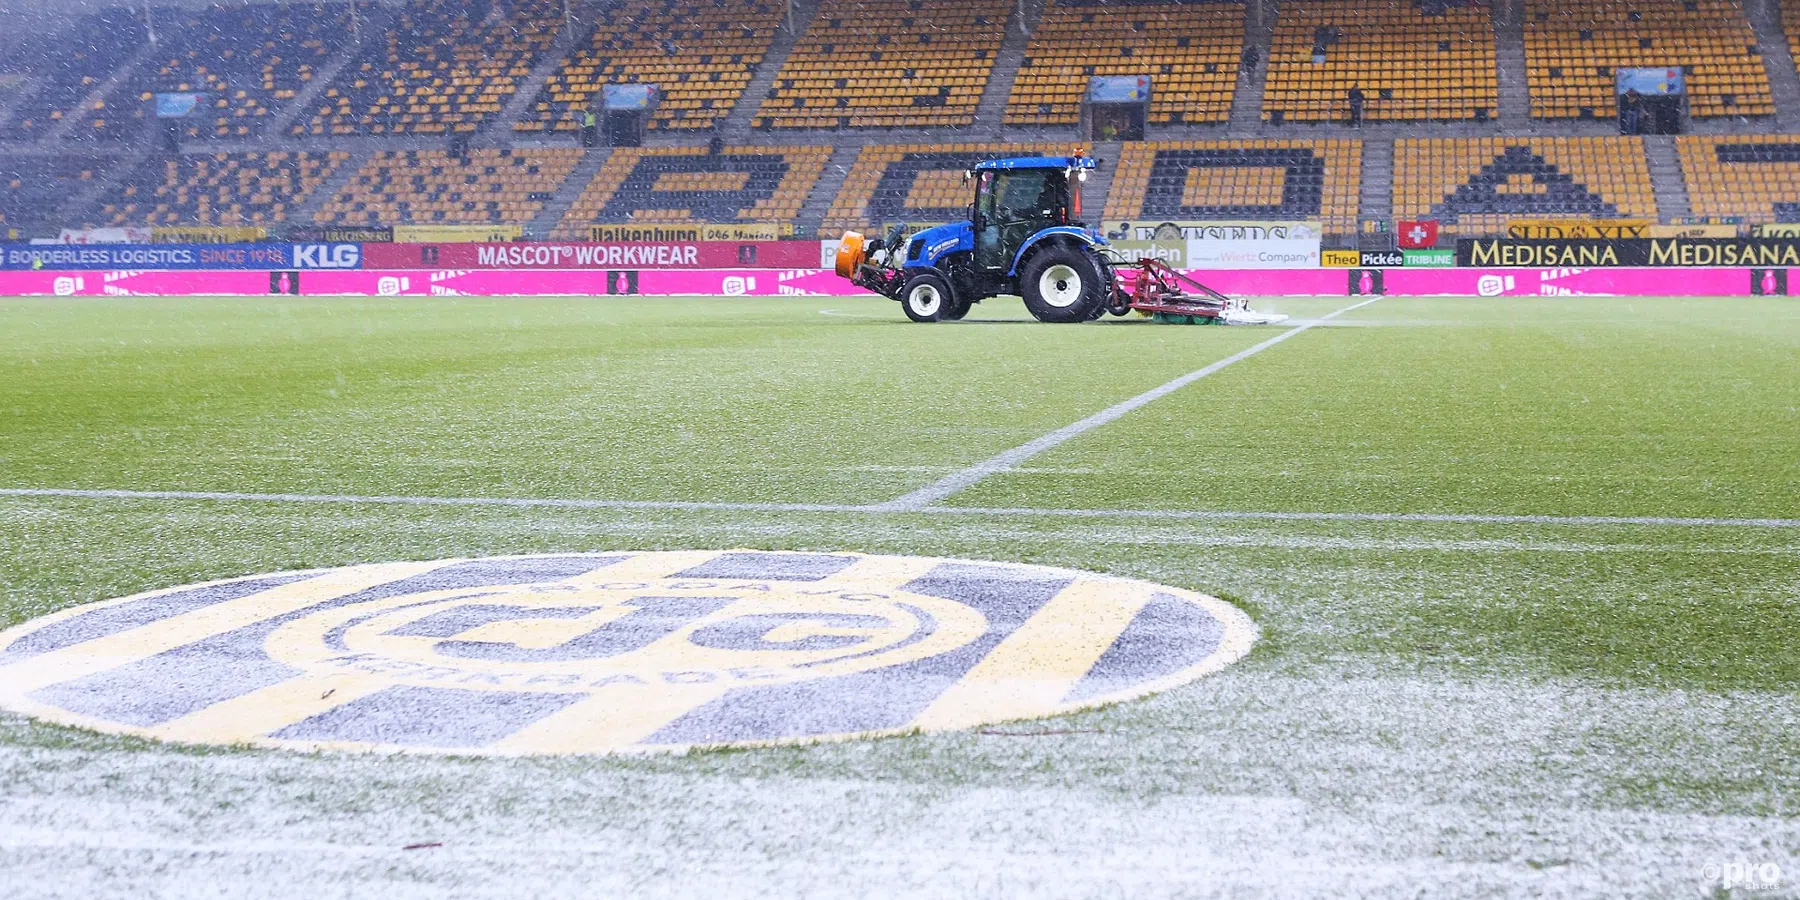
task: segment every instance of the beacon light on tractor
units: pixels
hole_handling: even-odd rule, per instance
[[[975,184],[969,218],[908,234],[905,225],[897,225],[883,238],[870,240],[855,231],[844,234],[836,259],[836,272],[857,285],[900,302],[907,316],[917,322],[963,319],[974,302],[1000,295],[1018,295],[1038,321],[1063,323],[1093,320],[1109,312],[1120,317],[1135,311],[1164,320],[1229,324],[1269,324],[1287,317],[1251,312],[1244,302],[1223,295],[1153,259],[1122,264],[1099,233],[1082,222],[1081,185],[1098,162],[1078,151],[1074,156],[1015,158],[980,162],[964,176]]]

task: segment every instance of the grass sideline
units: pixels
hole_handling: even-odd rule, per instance
[[[208,578],[370,560],[623,548],[846,549],[1026,561],[1132,575],[1226,596],[1256,617],[1264,638],[1250,658],[1217,677],[1148,700],[1057,721],[1043,737],[954,734],[806,748],[622,760],[379,760],[168,748],[0,718],[0,866],[70,894],[171,889],[170,861],[186,859],[229,892],[276,879],[298,893],[369,877],[397,896],[425,893],[420,880],[461,895],[607,887],[655,896],[750,885],[773,895],[877,888],[919,896],[1066,890],[1076,894],[1503,895],[1703,893],[1705,864],[1771,861],[1799,879],[1800,731],[1799,530],[1597,524],[1079,519],[917,513],[459,508],[215,501],[0,497],[0,624],[13,624],[69,605]],[[904,323],[890,304],[849,300],[429,300],[0,300],[0,486],[876,505],[1268,338],[1273,329]],[[1800,305],[1791,300],[1386,299],[1215,374],[945,501],[982,507],[1792,518],[1800,512]],[[1333,311],[1342,299],[1262,303],[1305,319]],[[413,838],[446,841],[435,858],[397,850]]]

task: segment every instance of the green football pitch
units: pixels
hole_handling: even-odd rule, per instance
[[[13,896],[177,895],[588,896],[1735,896],[1726,873],[1778,871],[1776,895],[1800,884],[1800,300],[1664,299],[1312,299],[1257,302],[1294,318],[1276,327],[1210,328],[1123,321],[1064,327],[1029,324],[1016,301],[989,301],[962,324],[909,325],[894,304],[870,299],[220,300],[0,300],[0,629],[88,602],[227,577],[361,563],[580,551],[724,549],[847,551],[1040,564],[1136,578],[1225,598],[1261,629],[1251,655],[1213,675],[1144,699],[1025,724],[805,746],[608,757],[494,758],[321,753],[168,745],[0,716],[0,880]]]

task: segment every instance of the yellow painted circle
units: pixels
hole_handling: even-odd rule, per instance
[[[1191,681],[1243,657],[1256,637],[1255,626],[1237,609],[1212,597],[1144,582],[1036,566],[846,553],[785,553],[742,550],[581,554],[377,564],[242,578],[160,591],[79,607],[0,633],[0,706],[56,722],[173,741],[295,748],[491,754],[611,753],[707,746],[749,746],[952,729],[1059,714],[1123,700]]]

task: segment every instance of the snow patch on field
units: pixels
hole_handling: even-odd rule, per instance
[[[202,883],[224,895],[315,897],[350,887],[394,897],[573,895],[886,896],[1643,896],[1700,893],[1703,866],[1745,859],[1799,873],[1800,824],[1786,804],[1800,786],[1800,767],[1778,751],[1800,719],[1800,700],[1788,695],[1611,690],[1575,681],[1540,683],[1385,675],[1355,664],[1329,676],[1242,672],[1106,712],[994,730],[796,749],[635,760],[486,760],[128,750],[97,739],[61,740],[15,718],[0,720],[0,867],[32,897],[173,893]]]

